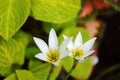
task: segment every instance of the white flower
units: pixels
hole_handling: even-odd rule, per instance
[[[49,38],[48,42],[49,46],[47,46],[47,44],[41,39],[35,37],[33,38],[38,47],[41,51],[43,53],[36,54],[35,57],[41,60],[49,62],[55,65],[56,66],[59,64],[60,60],[61,59],[67,56],[68,52],[66,49],[68,42],[69,44],[69,39],[64,40],[60,46],[60,49],[58,46],[58,39],[56,35],[56,33],[54,29],[51,29],[49,36]]]
[[[82,37],[81,33],[79,32],[75,40],[74,45],[71,39],[71,41],[70,41],[67,47],[70,52],[68,55],[75,58],[76,59],[80,61],[83,61],[84,59],[85,58],[93,53],[94,51],[92,48],[93,45],[96,39],[96,37],[93,38],[89,40],[83,44]],[[68,39],[68,37],[64,35],[64,37],[63,35],[64,39]]]

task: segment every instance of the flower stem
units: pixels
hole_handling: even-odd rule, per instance
[[[51,79],[50,78],[50,75],[53,73],[55,66],[54,67],[52,64],[51,69],[48,75],[47,80]]]
[[[71,70],[70,70],[64,80],[67,80],[70,76],[70,75],[74,70],[76,67],[78,63],[78,60],[74,60],[74,63]]]

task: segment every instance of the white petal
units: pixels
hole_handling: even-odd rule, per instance
[[[42,53],[46,53],[50,51],[49,50],[47,44],[41,39],[34,37],[33,38],[36,44],[42,52]]]
[[[63,50],[65,51],[61,52],[60,56],[60,60],[61,59],[65,57],[69,55],[67,54],[71,51]]]
[[[52,49],[57,49],[58,47],[58,41],[56,33],[54,29],[51,29],[49,36],[49,42],[48,40],[49,44],[49,47]]]
[[[70,52],[69,51],[68,56],[73,57],[72,54],[72,52]]]
[[[67,47],[69,49],[67,50],[72,50],[73,49],[73,45],[72,38],[71,36],[70,38],[65,35],[63,35],[64,39],[70,39],[70,40]]]
[[[58,66],[60,61],[59,59],[57,62],[52,63],[53,65]]]
[[[78,59],[80,63],[81,62],[82,62],[86,59],[83,57]]]
[[[85,55],[81,57],[87,57],[91,55],[91,54],[95,52],[94,49],[93,51],[89,51],[84,54]]]
[[[74,48],[79,47],[82,45],[82,36],[80,32],[79,32],[75,40],[74,47]]]
[[[40,54],[36,54],[35,57],[41,60],[46,61],[47,55],[48,54],[38,53]]]
[[[73,48],[73,44],[72,40],[70,40],[67,46],[68,50],[72,50]]]
[[[68,52],[67,54],[68,51],[66,51],[68,43],[69,43],[70,39],[65,39],[62,43],[59,50],[60,52],[60,58],[62,58],[68,55]]]
[[[99,62],[99,60],[97,56],[92,56],[92,64],[95,65]]]
[[[68,39],[69,37],[65,35],[63,35],[64,40],[65,39]]]
[[[97,38],[95,38],[97,37],[93,38],[89,40],[85,43],[84,42],[83,48],[88,51],[89,50],[91,49],[94,43]]]

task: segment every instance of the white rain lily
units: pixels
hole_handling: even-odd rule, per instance
[[[76,59],[80,61],[83,61],[87,56],[91,55],[94,51],[92,48],[93,45],[96,39],[96,37],[93,38],[89,40],[83,44],[82,37],[81,33],[79,32],[76,38],[74,44],[71,39],[71,41],[70,41],[67,47],[70,52],[68,55],[75,58]],[[64,35],[65,36],[63,36],[65,40],[69,38],[68,37]]]
[[[41,60],[49,62],[56,66],[59,65],[60,59],[61,59],[67,56],[68,52],[66,49],[67,45],[68,44],[70,40],[68,39],[64,40],[60,46],[59,48],[58,45],[58,39],[56,33],[54,29],[51,29],[49,36],[49,38],[48,42],[49,46],[47,46],[47,44],[41,39],[35,37],[33,38],[36,44],[41,51],[43,53],[36,54],[35,57]]]

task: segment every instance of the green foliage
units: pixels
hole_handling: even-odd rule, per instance
[[[32,72],[31,72],[27,70],[16,70],[16,72],[7,77],[5,80],[39,80],[36,78],[35,77]]]
[[[28,46],[26,50],[26,58],[30,59],[35,57],[33,56],[41,51],[35,46]]]
[[[48,34],[51,29],[52,28],[53,28],[57,31],[60,32],[60,30],[64,30],[62,29],[73,27],[77,25],[77,18],[75,18],[65,23],[58,24],[52,23],[43,23],[44,29]]]
[[[47,80],[47,78],[51,69],[51,64],[49,63],[41,63],[40,61],[38,62],[39,61],[35,62],[32,61],[29,66],[30,71],[35,75],[35,77],[39,79],[40,80]]]
[[[80,9],[80,0],[32,0],[32,15],[35,19],[40,20],[45,22],[58,23],[63,23],[69,21],[77,16]]]
[[[66,71],[69,72],[71,69],[74,63],[74,59],[72,57],[66,56],[68,57],[65,57],[62,61],[63,66]]]
[[[64,29],[59,36],[59,41],[61,42],[63,39],[63,34],[69,36],[67,37],[72,37],[70,36],[74,37],[73,40],[74,40],[78,33],[79,32],[81,32],[82,33],[83,41],[84,42],[90,39],[90,36],[87,30],[83,28],[79,27],[70,27],[65,29]]]
[[[76,78],[87,79],[89,76],[92,70],[92,61],[91,60],[93,59],[89,58],[87,60],[78,64],[75,69],[71,74],[72,76]]]
[[[53,67],[53,72],[50,73],[49,80],[56,80],[56,79],[60,73],[62,67],[60,63],[60,65],[56,67]]]
[[[29,62],[28,69],[31,70],[37,66],[39,66],[43,64],[43,62],[37,59],[31,59]]]
[[[26,20],[29,14],[30,6],[30,1],[28,0],[0,0],[0,35],[6,40],[10,39],[22,26]]]
[[[46,64],[41,61],[36,59],[32,59],[29,64],[29,70],[31,70],[36,76],[37,77],[41,80],[47,80],[48,74],[49,74],[49,80],[55,80],[59,74],[61,70],[61,65],[60,65],[56,67],[50,66],[52,65],[48,63]],[[53,71],[50,71],[51,70]],[[49,72],[50,72],[51,73],[49,73]]]
[[[18,32],[12,37],[14,38],[12,38],[6,42],[6,41],[1,38],[0,39],[0,75],[6,76],[10,74],[10,73],[14,71],[15,68],[17,68],[24,63],[25,51],[25,49],[29,41],[29,35],[23,32]]]
[[[16,76],[17,75],[13,73],[13,74],[10,75],[6,78],[3,80],[18,80]]]
[[[16,70],[16,73],[18,80],[35,80],[35,78],[32,72],[25,70]]]

